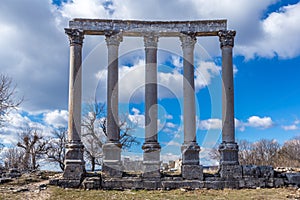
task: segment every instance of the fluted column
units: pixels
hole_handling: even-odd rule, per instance
[[[106,128],[107,134],[107,139],[108,139],[106,143],[103,147],[103,152],[104,156],[103,161],[103,167],[102,169],[104,176],[115,177],[122,177],[121,160],[121,148],[122,146],[119,141],[120,137],[119,125],[118,108],[118,53],[119,45],[122,40],[122,35],[118,34],[106,34],[106,40],[108,51],[108,56],[107,93],[107,124]]]
[[[70,48],[69,87],[69,109],[68,132],[68,143],[66,144],[65,167],[63,175],[63,178],[66,179],[74,180],[74,188],[76,185],[84,177],[85,169],[85,164],[83,158],[83,146],[81,140],[81,117],[82,75],[82,47],[84,36],[83,30],[75,29],[64,29],[69,38],[70,44]]]
[[[220,47],[222,51],[222,78],[223,82],[222,99],[222,142],[219,147],[219,149],[221,156],[220,164],[222,165],[221,170],[221,177],[239,177],[241,173],[238,160],[238,146],[235,140],[234,110],[234,91],[233,74],[233,70],[232,51],[234,44],[235,31],[227,30],[229,31],[219,31],[218,35],[220,42]]]
[[[157,134],[158,130],[157,125],[157,117],[158,113],[157,102],[157,50],[158,36],[153,34],[148,34],[144,36],[145,54],[146,65],[145,66],[145,142],[142,147],[144,151],[143,160],[144,168],[144,172],[143,177],[160,177],[160,151],[161,147],[157,141]]]
[[[194,46],[196,42],[196,37],[192,35],[181,35],[180,38],[182,44],[183,56],[183,65],[184,69],[183,76],[183,85],[184,105],[183,109],[184,135],[184,142],[181,149],[182,151],[182,174],[183,178],[188,179],[203,179],[202,169],[199,163],[199,154],[200,148],[196,141],[196,112],[195,101],[194,78]]]

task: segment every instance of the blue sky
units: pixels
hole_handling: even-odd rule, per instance
[[[57,0],[49,1],[31,0],[25,1],[5,0],[0,6],[0,46],[1,72],[10,76],[18,86],[18,94],[24,96],[25,100],[18,111],[12,112],[8,117],[11,122],[1,129],[0,142],[10,145],[16,142],[19,127],[36,127],[46,135],[50,135],[53,128],[66,125],[67,120],[69,43],[63,29],[68,26],[68,21],[74,18],[88,18],[154,20],[181,20],[228,19],[228,28],[237,31],[234,50],[234,65],[236,136],[238,140],[245,139],[253,142],[263,138],[275,139],[282,144],[287,140],[300,135],[300,81],[299,77],[300,49],[299,25],[300,17],[300,2],[293,0],[261,0],[214,0],[208,1],[202,0],[172,1],[146,0],[142,1],[126,0],[81,0],[65,1]],[[207,153],[211,147],[218,143],[220,139],[221,102],[220,55],[219,42],[217,37],[198,38],[195,50],[195,61],[197,109],[197,139],[203,150],[203,160],[207,159]],[[176,158],[180,153],[180,146],[182,142],[182,127],[181,118],[182,112],[181,83],[182,63],[180,42],[178,38],[166,39],[162,37],[159,41],[158,63],[159,75],[159,99],[160,109],[159,116],[161,129],[159,136],[162,147],[162,158]],[[144,111],[143,77],[144,59],[143,42],[141,38],[125,38],[120,47],[120,82],[125,83],[120,85],[120,112],[129,113],[131,118],[140,122],[136,134],[143,143],[143,123]],[[84,41],[83,56],[83,103],[95,97],[101,101],[105,101],[106,75],[107,50],[103,37],[86,36]],[[131,151],[141,153],[139,146]]]

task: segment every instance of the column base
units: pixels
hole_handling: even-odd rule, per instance
[[[237,143],[233,142],[231,143],[227,143],[223,141],[220,145],[219,147],[220,157],[220,165],[239,165],[238,158],[238,147]]]
[[[121,178],[123,174],[123,167],[121,161],[121,149],[122,145],[118,142],[109,142],[103,145],[103,152],[104,156],[103,158],[102,173],[103,177],[108,177]]]
[[[195,142],[191,142],[189,143],[184,143],[181,148],[182,154],[182,165],[181,169],[182,175],[183,178],[189,180],[195,180],[193,179],[203,180],[203,170],[202,166],[199,165],[199,155],[200,149],[199,145]]]
[[[161,146],[156,142],[147,142],[143,144],[142,149],[144,150],[143,159],[143,177],[149,179],[154,178],[159,178],[161,177],[160,168],[161,163],[160,158],[160,154]]]
[[[63,179],[68,180],[73,180],[76,182],[83,180],[86,171],[85,170],[85,163],[83,159],[83,150],[84,146],[79,142],[69,142],[66,146],[67,152],[66,150],[65,161],[65,168],[63,174]]]
[[[223,141],[220,145],[219,147],[220,157],[221,155],[220,162],[220,174],[221,178],[230,179],[237,178],[237,179],[242,177],[242,166],[239,165],[238,158],[238,146],[236,142],[227,143]]]
[[[181,148],[182,156],[182,165],[199,165],[199,157],[200,147],[196,142],[192,142],[190,143],[184,143]]]

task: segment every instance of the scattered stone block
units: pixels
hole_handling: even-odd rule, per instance
[[[288,184],[290,184],[300,186],[300,173],[286,173],[287,181],[288,179]]]

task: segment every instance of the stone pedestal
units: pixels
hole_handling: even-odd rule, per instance
[[[200,148],[196,142],[194,142],[187,144],[183,144],[181,148],[182,154],[182,169],[181,167],[182,176],[184,179],[191,180],[196,179],[203,180],[203,170],[202,166],[199,165],[199,156]]]
[[[220,164],[223,165],[237,165],[239,164],[238,159],[238,147],[237,143],[230,143],[222,142],[219,147],[220,156],[221,156],[220,160]]]
[[[148,179],[152,178],[153,179],[159,178],[161,177],[160,168],[161,163],[160,158],[160,152],[161,148],[158,142],[148,142],[143,145],[142,148],[144,150],[143,159],[143,177]]]
[[[102,173],[103,177],[108,177],[121,178],[123,173],[123,169],[121,161],[121,144],[117,142],[115,143],[110,142],[103,145],[103,151],[104,155],[103,160]]]
[[[222,178],[238,178],[242,177],[242,166],[239,165],[238,158],[238,145],[235,143],[228,143],[222,142],[220,146],[219,147],[220,157],[221,155],[220,162],[220,174]]]

